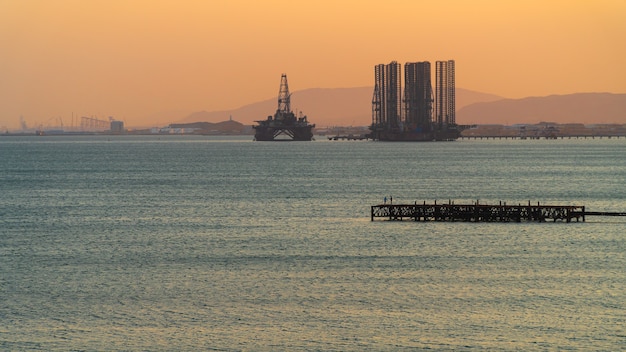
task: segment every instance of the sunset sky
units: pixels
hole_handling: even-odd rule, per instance
[[[281,73],[287,73],[291,91],[313,88],[341,88],[373,85],[373,66],[379,63],[448,60],[455,59],[457,87],[514,98],[583,92],[626,93],[626,0],[526,0],[522,1],[470,0],[427,1],[415,0],[302,0],[227,0],[0,0],[0,128],[18,128],[20,114],[31,127],[61,116],[67,125],[71,116],[117,117],[130,126],[158,124],[151,116],[169,111],[177,119],[183,113],[231,109],[277,96]]]

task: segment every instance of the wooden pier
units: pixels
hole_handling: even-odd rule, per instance
[[[525,205],[508,205],[502,203],[494,205],[476,203],[472,204],[455,204],[451,201],[447,204],[427,204],[421,204],[382,204],[371,206],[371,222],[378,218],[394,221],[401,221],[405,220],[420,221],[465,222],[530,222],[563,221],[568,223],[574,220],[584,222],[586,216],[626,216],[626,213],[614,212],[585,212],[585,206],[559,205],[533,205],[529,204]]]

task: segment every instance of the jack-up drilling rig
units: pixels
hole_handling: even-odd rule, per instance
[[[301,141],[311,141],[313,137],[312,129],[316,126],[313,124],[309,124],[306,116],[301,115],[297,117],[291,110],[290,105],[290,96],[286,74],[282,74],[280,88],[278,98],[278,108],[273,116],[268,116],[266,120],[254,121],[259,124],[252,127],[255,129],[255,141],[282,141],[286,140]],[[289,138],[277,138],[281,135],[285,136]]]

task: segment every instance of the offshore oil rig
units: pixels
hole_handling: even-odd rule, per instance
[[[301,115],[297,117],[291,110],[290,105],[290,96],[286,74],[282,74],[278,98],[278,108],[273,116],[268,116],[266,120],[254,121],[259,123],[253,127],[255,130],[255,141],[283,141],[287,140],[300,141],[311,141],[313,137],[312,129],[316,126],[313,124],[309,124],[306,116]],[[282,135],[288,138],[276,138]]]
[[[404,93],[401,86],[401,65],[394,61],[386,65],[380,64],[375,66],[375,82],[372,103],[372,123],[370,127],[371,133],[367,136],[373,140],[386,141],[453,141],[460,137],[461,130],[455,120],[455,64],[453,60],[436,62],[436,79],[434,96],[431,81],[431,66],[429,61],[406,63],[404,67]]]

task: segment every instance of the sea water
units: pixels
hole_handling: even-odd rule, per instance
[[[492,140],[466,140],[432,143],[390,143],[366,141],[327,141],[323,136],[312,142],[253,142],[250,137],[158,136],[0,137],[0,350],[113,350],[334,351],[391,350],[626,350],[626,218],[588,217],[585,223],[467,223],[370,221],[370,206],[393,198],[393,203],[433,202],[536,203],[586,206],[588,211],[626,211],[626,139]]]

